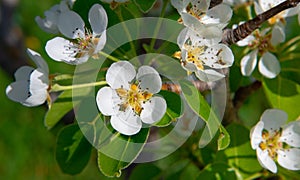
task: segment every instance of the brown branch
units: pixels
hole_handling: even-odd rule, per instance
[[[287,0],[263,13],[248,21],[240,25],[237,28],[233,29],[225,29],[223,33],[223,37],[222,42],[225,44],[230,45],[235,43],[243,39],[249,35],[255,30],[261,26],[261,24],[277,14],[287,9],[291,8],[296,7],[300,0]]]
[[[257,90],[261,88],[262,84],[260,81],[255,81],[255,82],[249,85],[244,87],[240,87],[235,93],[234,99],[233,100],[233,104],[236,110],[238,110],[243,104],[247,98]]]

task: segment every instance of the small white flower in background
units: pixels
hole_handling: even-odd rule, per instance
[[[281,69],[279,61],[276,56],[269,52],[275,51],[274,47],[285,40],[285,35],[281,28],[275,25],[272,29],[268,28],[260,32],[256,30],[253,35],[250,35],[244,39],[238,42],[237,45],[242,46],[247,46],[253,50],[250,53],[245,55],[241,60],[241,73],[245,76],[250,76],[254,70],[256,66],[257,62],[257,56],[260,55],[259,64],[258,63],[259,72],[264,76],[268,78],[275,78],[279,74]]]
[[[234,57],[231,49],[224,44],[220,43],[222,37],[220,32],[218,28],[213,27],[209,27],[203,32],[197,32],[197,33],[190,29],[186,28],[182,30],[177,39],[177,43],[181,50],[181,52],[177,52],[174,56],[179,59],[181,59],[181,63],[184,69],[185,69],[189,72],[195,72],[195,75],[201,80],[207,82],[216,81],[225,77],[225,75],[215,70],[221,70],[221,69],[230,67],[234,61]]]
[[[257,15],[262,13],[276,6],[285,1],[286,0],[258,0],[258,4],[256,1],[254,5],[255,9],[255,11]],[[299,13],[299,6],[296,7],[292,8],[291,8],[281,12],[269,19],[268,22],[272,25],[273,25],[279,22],[284,23],[285,23],[285,18],[288,17],[295,15]]]
[[[39,27],[46,32],[56,34],[60,33],[59,32],[59,30],[57,26],[58,24],[58,19],[61,13],[66,12],[64,11],[69,11],[73,4],[73,2],[71,1],[66,1],[64,0],[59,3],[61,4],[57,4],[52,7],[48,10],[44,12],[45,18],[43,19],[39,16],[36,17],[35,20]]]
[[[80,16],[76,12],[72,11],[67,11],[60,14],[58,21],[58,27],[60,32],[65,36],[71,40],[66,39],[61,37],[56,37],[48,41],[46,45],[46,51],[51,58],[57,61],[62,61],[74,65],[80,64],[85,62],[91,57],[97,57],[98,52],[103,49],[106,42],[107,15],[103,7],[99,4],[94,4],[89,11],[89,21],[91,26],[92,32],[86,29],[84,22]]]
[[[6,89],[6,95],[12,100],[20,103],[26,106],[37,106],[42,104],[46,101],[48,97],[49,77],[49,71],[47,63],[44,60],[38,53],[32,50],[28,49],[27,52],[30,57],[35,63],[37,65],[37,69],[27,66],[22,66],[15,72],[14,76],[16,81],[10,84]]]
[[[112,64],[109,68],[106,75],[106,81],[110,87],[103,87],[98,91],[96,99],[99,110],[104,115],[111,116],[110,122],[113,128],[122,134],[127,135],[133,135],[139,132],[142,127],[142,122],[148,124],[152,124],[160,120],[166,112],[167,105],[165,100],[161,97],[154,95],[160,91],[162,84],[161,78],[156,70],[149,66],[141,66],[136,74],[136,72],[133,65],[126,61],[121,61]]]
[[[276,109],[270,109],[265,111],[262,115],[260,121],[253,128],[250,135],[252,148],[256,150],[257,155],[259,163],[265,168],[269,170],[274,173],[278,172],[277,171],[277,167],[275,161],[276,161],[283,167],[290,170],[300,170],[300,121],[295,121],[285,124],[287,118],[287,114],[283,111]]]
[[[231,18],[232,14],[232,10],[229,6],[224,4],[220,4],[214,7],[209,9],[210,4],[210,0],[172,0],[171,2],[172,4],[177,10],[181,16],[184,25],[195,30],[199,30],[205,28],[205,26],[215,26],[221,29],[223,29],[228,23],[228,22]]]

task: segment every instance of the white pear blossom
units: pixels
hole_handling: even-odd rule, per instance
[[[257,64],[258,54],[260,57],[258,67],[260,73],[264,76],[268,78],[275,78],[279,74],[281,69],[279,61],[276,56],[269,52],[275,51],[275,46],[284,41],[285,39],[285,35],[281,28],[276,27],[270,28],[265,29],[260,32],[258,30],[253,33],[255,34],[249,36],[242,40],[236,43],[240,46],[247,46],[253,50],[244,56],[241,60],[241,73],[245,76],[250,76],[254,70]]]
[[[71,7],[72,7],[74,2],[72,1],[70,1],[62,0],[60,3],[53,6],[48,10],[44,12],[45,17],[44,19],[39,16],[36,17],[35,20],[39,27],[46,32],[56,34],[60,33],[59,32],[59,30],[57,26],[58,24],[58,19],[61,13],[66,12],[64,11],[69,11]]]
[[[14,101],[30,107],[40,105],[44,103],[48,97],[49,77],[49,71],[48,66],[44,59],[36,52],[28,48],[27,52],[30,57],[35,63],[38,67],[35,69],[28,66],[22,66],[15,72],[14,76],[16,81],[7,86],[6,90],[6,94],[8,98]]]
[[[112,64],[109,68],[106,75],[106,81],[110,87],[103,87],[98,91],[96,99],[99,110],[104,115],[111,116],[110,122],[113,128],[122,134],[127,135],[133,135],[139,132],[142,127],[142,122],[148,124],[152,124],[160,120],[166,112],[166,101],[161,97],[154,95],[160,91],[162,84],[161,78],[156,70],[149,66],[141,66],[136,74],[135,68],[128,61],[120,61]]]
[[[223,29],[228,23],[228,22],[231,18],[232,14],[232,10],[229,6],[224,4],[220,4],[214,7],[209,9],[210,4],[210,0],[172,0],[171,2],[172,4],[177,10],[181,16],[184,25],[188,27],[192,28],[195,30],[205,29],[206,26],[215,26],[221,29]]]
[[[190,29],[186,28],[182,30],[177,39],[177,43],[181,50],[181,52],[174,53],[176,58],[181,59],[181,63],[184,69],[185,69],[189,72],[195,72],[195,75],[201,80],[207,82],[212,81],[216,81],[224,77],[224,74],[217,71],[231,66],[234,60],[233,54],[230,48],[224,44],[220,43],[222,37],[219,33],[219,29],[214,27],[208,27],[206,32],[196,32]]]
[[[255,4],[255,10],[256,14],[260,14],[276,6],[285,1],[286,0],[258,0],[258,4],[256,1]],[[273,25],[279,22],[285,22],[285,18],[291,16],[292,16],[298,13],[299,11],[299,6],[297,7],[288,9],[281,12],[269,19],[268,22],[272,25]]]
[[[287,114],[283,111],[276,109],[270,109],[265,111],[262,115],[260,120],[253,128],[250,135],[251,139],[251,144],[252,148],[256,150],[257,155],[259,163],[265,168],[269,170],[274,173],[278,172],[277,171],[276,161],[283,167],[290,170],[300,170],[300,121],[293,121],[285,125],[287,118]]]
[[[61,13],[58,20],[58,28],[61,33],[65,36],[71,40],[66,39],[61,37],[56,37],[48,41],[46,45],[46,51],[51,58],[57,61],[62,61],[71,64],[75,65],[83,63],[87,61],[91,57],[97,57],[97,53],[103,48],[106,42],[107,15],[103,7],[99,4],[94,4],[89,11],[89,22],[91,26],[92,32],[86,29],[84,22],[80,16],[74,11],[69,11]]]

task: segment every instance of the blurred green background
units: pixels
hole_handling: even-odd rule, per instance
[[[44,17],[43,12],[60,1],[58,0],[33,1],[23,0],[0,0],[1,9],[0,28],[1,33],[0,58],[1,65],[0,68],[0,97],[1,101],[0,110],[0,179],[94,179],[102,179],[103,177],[97,168],[95,150],[89,164],[80,175],[74,176],[63,174],[55,161],[55,149],[56,139],[55,132],[48,131],[44,126],[43,121],[47,108],[46,106],[31,108],[25,107],[8,99],[5,94],[5,90],[7,85],[14,81],[13,72],[22,65],[29,64],[33,64],[25,52],[27,47],[39,52],[46,60],[49,64],[51,73],[60,72],[60,70],[71,71],[70,66],[50,60],[45,53],[44,46],[47,40],[53,36],[41,31],[34,20],[35,16],[40,16]]]

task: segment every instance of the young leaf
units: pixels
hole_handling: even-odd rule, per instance
[[[193,111],[206,122],[206,127],[204,130],[199,142],[199,147],[203,147],[207,145],[212,139],[218,130],[220,125],[220,121],[217,115],[207,102],[204,97],[200,94],[195,86],[190,82],[186,80],[180,80],[179,83],[181,87],[182,92],[187,102]]]
[[[230,142],[230,136],[226,129],[221,125],[220,126],[220,134],[218,140],[218,150],[222,150],[226,149],[229,146]]]
[[[290,121],[294,120],[298,118],[300,114],[298,106],[300,101],[300,85],[288,79],[286,79],[280,76],[276,77],[278,78],[272,79],[264,79],[263,82],[263,88],[267,98],[269,102],[273,108],[277,108],[285,111],[288,115],[288,120]]]
[[[156,0],[146,0],[148,1],[140,0],[134,0],[134,2],[140,10],[144,13],[146,13],[151,10],[151,9],[154,5],[156,2]]]
[[[77,125],[71,125],[66,127],[59,133],[57,142],[56,153],[56,159],[59,165],[59,166],[63,172],[69,174],[74,175],[79,173],[84,169],[88,162],[90,158],[91,152],[91,148],[92,148],[90,144],[85,138]]]
[[[167,126],[174,121],[176,121],[174,120],[182,115],[181,100],[180,96],[175,93],[168,91],[160,91],[159,94],[163,96],[167,103],[167,110],[165,114],[161,120],[154,125],[158,127],[163,127]]]
[[[105,143],[101,145],[101,146],[98,150],[98,166],[101,172],[105,175],[109,177],[121,177],[121,170],[129,166],[137,157],[141,152],[148,138],[149,134],[149,128],[142,128],[138,134],[132,136],[128,136],[122,135],[118,133],[111,134],[109,137],[109,143]],[[104,135],[107,140],[107,134],[102,134],[103,137]]]
[[[250,143],[250,137],[249,139],[250,132],[247,128],[242,125],[236,124],[231,124],[226,128],[231,138],[231,142],[228,148],[227,148],[223,151],[219,151],[217,155],[217,157],[222,157],[219,155],[224,153],[225,157],[226,155],[226,160],[223,160],[236,171],[236,173],[244,179],[256,173],[262,169],[262,168],[258,162],[255,150],[252,149]],[[217,159],[218,162],[221,159]]]

